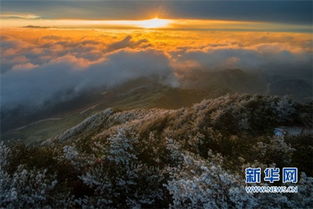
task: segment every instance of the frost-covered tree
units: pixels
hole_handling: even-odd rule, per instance
[[[58,194],[53,191],[57,183],[54,175],[48,175],[47,170],[30,170],[26,169],[23,165],[18,166],[14,172],[10,173],[6,172],[6,167],[9,163],[10,157],[10,149],[2,142],[0,142],[0,154],[1,158],[0,163],[0,208],[16,209],[31,208],[44,208],[67,207],[71,207],[71,199],[69,195],[63,194]]]
[[[136,143],[136,139],[132,139],[127,137],[124,130],[119,130],[117,134],[107,139],[108,145],[103,147],[101,158],[83,175],[80,177],[84,183],[94,190],[95,195],[91,197],[85,197],[81,202],[85,208],[89,205],[104,207],[116,206],[120,208],[126,208],[139,207],[143,205],[149,205],[163,198],[163,192],[159,185],[161,185],[162,178],[161,171],[157,168],[150,167],[138,161],[134,148],[134,143]]]
[[[278,117],[277,116],[277,120],[282,121],[282,122],[289,121],[291,116],[296,113],[295,103],[289,98],[285,96],[279,99],[278,102],[272,102],[272,104],[271,104],[275,111]]]
[[[172,208],[204,208],[208,209],[213,208],[253,208],[256,204],[255,198],[252,196],[246,193],[242,184],[238,178],[224,170],[220,165],[215,162],[207,163],[200,159],[197,159],[193,156],[189,154],[185,154],[184,157],[183,167],[181,171],[174,174],[173,179],[169,181],[166,186],[172,196],[173,200],[170,206]]]

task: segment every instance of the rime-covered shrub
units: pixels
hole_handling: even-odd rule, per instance
[[[184,157],[184,164],[182,169],[180,172],[173,174],[173,180],[170,180],[166,186],[172,196],[173,200],[170,208],[204,208],[208,209],[213,208],[253,208],[256,204],[255,198],[245,192],[244,188],[239,179],[233,175],[222,169],[220,165],[215,163],[216,162],[207,163],[199,159],[196,159],[190,155],[186,154]]]
[[[80,177],[84,183],[94,190],[94,195],[81,199],[81,204],[85,207],[91,205],[102,208],[110,207],[127,208],[139,207],[154,204],[158,201],[162,200],[163,196],[163,190],[161,186],[163,179],[161,172],[158,168],[150,167],[138,161],[133,144],[136,143],[136,139],[131,139],[126,136],[124,130],[120,130],[117,134],[108,139],[108,143],[107,147],[103,147],[103,152],[100,158],[96,159],[97,161],[87,172]]]
[[[271,137],[268,143],[264,142],[258,142],[256,146],[254,148],[255,152],[258,157],[258,159],[263,161],[264,162],[271,163],[275,162],[275,163],[280,165],[281,166],[288,165],[290,164],[292,160],[292,156],[295,151],[295,148],[292,148],[291,145],[286,143],[283,137]]]
[[[282,97],[278,102],[272,102],[272,105],[277,115],[277,120],[281,122],[284,122],[289,121],[296,112],[295,104],[290,98],[286,97]]]
[[[49,175],[46,170],[29,170],[25,168],[21,165],[12,173],[8,173],[4,167],[9,163],[9,157],[10,149],[5,145],[1,141],[0,146],[0,154],[1,158],[0,162],[0,208],[16,209],[23,208],[44,208],[67,207],[71,207],[71,199],[68,195],[64,194],[60,195],[60,196],[53,191],[56,186],[57,182],[54,175]]]

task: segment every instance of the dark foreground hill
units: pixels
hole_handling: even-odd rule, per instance
[[[122,111],[114,110],[109,108],[89,117],[77,125],[50,139],[37,146],[27,146],[15,143],[8,145],[1,143],[0,148],[0,208],[170,208],[312,208],[313,190],[312,156],[313,150],[312,123],[313,108],[312,103],[300,104],[286,98],[249,95],[229,95],[213,99],[205,100],[195,105],[174,110],[158,109],[137,109]],[[250,194],[245,191],[244,169],[248,167],[298,167],[299,171],[298,194]],[[275,128],[284,129],[284,135],[274,136]]]

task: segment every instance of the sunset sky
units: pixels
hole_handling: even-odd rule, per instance
[[[264,1],[247,0],[243,1],[232,0],[226,1],[187,1],[172,0],[166,1],[156,1],[150,0],[146,1],[130,0],[118,1],[80,0],[76,1],[70,0],[63,1],[53,0],[26,0],[22,1],[10,0],[3,0],[1,11],[2,26],[17,26],[30,25],[50,27],[57,26],[94,27],[142,27],[140,21],[154,18],[171,19],[171,24],[161,26],[166,28],[195,29],[212,29],[261,30],[265,30],[302,31],[311,32],[312,14],[311,8],[313,6],[311,1],[284,0]],[[212,22],[212,20],[224,20],[219,22]]]
[[[3,104],[10,106],[35,100],[39,104],[49,99],[58,92],[70,89],[77,93],[93,87],[103,86],[113,86],[129,79],[157,74],[164,77],[164,82],[177,86],[182,75],[196,69],[212,70],[234,68],[269,71],[283,70],[287,73],[309,69],[312,64],[312,1],[256,1],[252,0],[240,1],[135,1],[131,0],[117,1],[59,1],[47,0],[25,1],[2,0],[0,19],[1,23],[1,72]]]
[[[237,0],[220,1],[208,0],[197,1],[179,0],[156,1],[150,0],[143,1],[133,0],[114,1],[102,0],[67,0],[63,1],[53,0],[2,0],[2,11],[3,15],[10,15],[18,17],[25,17],[29,14],[28,18],[61,19],[121,19],[125,20],[132,19],[148,19],[157,16],[168,19],[169,18],[182,19],[180,18],[209,19],[246,20],[302,24],[310,24],[312,19],[311,14],[312,1],[294,0],[275,0],[263,1],[247,0],[243,1]]]

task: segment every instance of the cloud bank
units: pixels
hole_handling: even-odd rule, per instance
[[[254,43],[248,43],[237,41],[229,41],[223,42],[210,40],[206,42],[200,38],[197,44],[186,43],[185,46],[177,41],[187,42],[191,40],[195,42],[193,38],[176,33],[173,40],[158,33],[154,37],[138,35],[120,35],[115,34],[107,35],[100,33],[95,36],[82,35],[70,37],[55,33],[41,35],[34,37],[20,38],[11,34],[6,34],[1,37],[0,47],[2,52],[1,61],[1,105],[3,110],[16,108],[22,105],[30,107],[41,106],[52,101],[56,103],[69,100],[91,90],[99,88],[110,88],[130,80],[142,77],[154,77],[164,84],[168,85],[177,86],[178,82],[183,82],[183,77],[197,70],[206,71],[212,71],[230,69],[240,69],[248,71],[258,71],[267,74],[276,74],[280,76],[299,77],[312,81],[312,53],[309,45],[313,41],[305,38],[299,41],[294,37],[281,37],[282,43],[279,43],[275,37],[268,36],[256,37]],[[297,47],[288,45],[289,42],[295,42]],[[218,34],[210,32],[212,36]]]
[[[3,108],[13,108],[17,105],[23,104],[27,106],[42,105],[48,101],[54,100],[59,102],[68,100],[84,92],[101,87],[108,88],[115,86],[129,80],[141,77],[148,77],[153,76],[158,78],[164,82],[169,82],[174,78],[172,74],[168,59],[162,52],[156,50],[148,49],[140,51],[131,50],[134,45],[138,45],[142,41],[136,42],[131,42],[129,37],[123,40],[109,46],[102,51],[107,51],[104,56],[99,57],[97,53],[93,54],[81,53],[91,49],[92,42],[84,42],[80,48],[79,52],[72,48],[67,51],[61,48],[68,44],[64,42],[62,46],[58,44],[51,46],[58,55],[53,58],[53,54],[37,49],[41,55],[36,54],[36,49],[21,56],[8,55],[11,59],[4,58],[2,67],[1,82],[1,99]],[[11,41],[6,44],[10,45]]]

